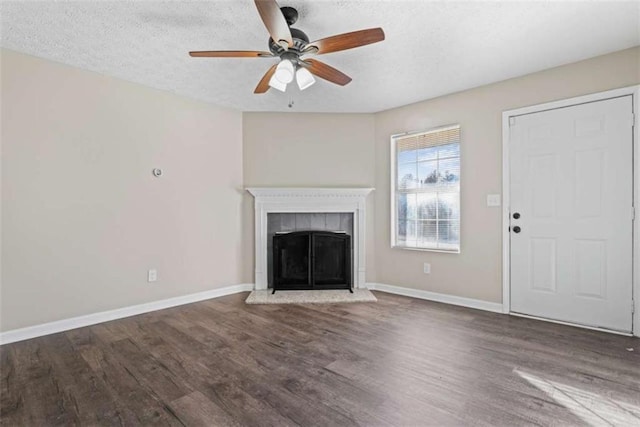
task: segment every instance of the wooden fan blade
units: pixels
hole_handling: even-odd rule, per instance
[[[259,51],[192,51],[188,54],[193,57],[235,57],[239,58],[258,57],[273,57],[273,54],[269,52]]]
[[[350,77],[336,69],[324,63],[317,60],[312,59],[308,59],[304,61],[301,61],[310,72],[321,78],[329,81],[336,84],[343,86],[347,84],[352,80]]]
[[[285,41],[289,46],[293,46],[293,42],[290,29],[284,16],[279,6],[275,0],[255,0],[255,3],[262,20],[266,27],[272,39],[279,45],[281,41]]]
[[[269,69],[262,78],[256,87],[254,91],[255,94],[260,94],[264,93],[268,91],[270,87],[269,82],[275,71],[278,64],[274,64],[273,66],[269,68]]]
[[[313,52],[314,47],[318,49],[316,53],[318,54],[322,54],[350,49],[378,42],[385,39],[385,35],[382,28],[373,28],[371,29],[361,30],[329,37],[309,43],[304,50]]]

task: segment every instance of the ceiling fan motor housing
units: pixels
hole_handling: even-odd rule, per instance
[[[289,47],[288,51],[278,44],[270,37],[268,43],[269,49],[274,55],[279,56],[286,52],[292,52],[299,56],[301,55],[303,50],[309,42],[308,36],[302,31],[298,29],[289,27],[293,41],[293,46]],[[282,7],[281,10],[289,26],[290,26],[296,22],[298,17],[298,13],[296,9],[291,7]]]

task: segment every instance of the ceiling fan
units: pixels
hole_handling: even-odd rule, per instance
[[[291,7],[280,7],[275,0],[255,0],[256,7],[269,33],[270,37],[268,42],[269,52],[263,51],[190,51],[189,56],[196,57],[280,58],[280,62],[270,67],[253,92],[257,94],[265,93],[272,87],[284,92],[288,84],[295,78],[300,90],[306,89],[316,81],[313,75],[342,86],[346,85],[352,80],[349,76],[330,66],[315,59],[310,59],[306,57],[350,49],[378,42],[384,40],[385,36],[382,28],[375,28],[356,31],[333,36],[311,42],[304,32],[291,26],[297,21],[298,15],[297,10]]]

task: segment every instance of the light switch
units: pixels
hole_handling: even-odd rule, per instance
[[[487,197],[487,202],[486,202],[488,207],[497,207],[501,206],[501,195],[499,194],[488,194]]]

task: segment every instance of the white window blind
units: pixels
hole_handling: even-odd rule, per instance
[[[456,125],[434,129],[424,132],[392,137],[393,169],[393,175],[392,246],[409,248],[458,252],[460,248],[460,127]]]

